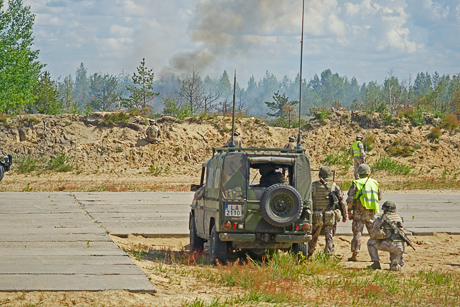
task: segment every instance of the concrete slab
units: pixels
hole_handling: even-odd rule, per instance
[[[0,202],[0,258],[0,291],[34,291],[38,290],[47,291],[94,291],[114,289],[121,289],[133,291],[154,292],[154,288],[146,276],[110,238],[104,229],[95,222],[80,206],[72,194],[66,193],[3,193]]]

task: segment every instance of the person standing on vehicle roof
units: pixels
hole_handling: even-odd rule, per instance
[[[283,148],[286,149],[296,149],[297,147],[297,143],[295,141],[295,137],[291,136],[289,138],[289,142],[285,144]]]
[[[378,251],[380,250],[389,252],[390,256],[390,270],[395,271],[400,271],[403,265],[404,265],[403,256],[405,249],[403,236],[401,237],[403,225],[403,218],[396,213],[396,204],[391,201],[386,201],[382,207],[384,214],[375,220],[372,227],[367,245],[369,254],[373,263],[369,268],[376,270],[381,269]],[[390,225],[393,224],[397,227],[396,232]]]
[[[379,212],[379,200],[381,200],[381,192],[377,181],[369,177],[371,170],[367,164],[361,164],[358,168],[358,172],[360,179],[354,181],[348,192],[347,203],[350,209],[348,219],[353,220],[352,225],[353,238],[351,244],[351,249],[352,255],[347,261],[357,261],[357,256],[360,251],[362,233],[365,225],[369,233],[371,232],[371,228],[376,216]]]
[[[360,164],[366,163],[366,154],[364,150],[364,146],[362,142],[363,138],[361,135],[357,135],[359,136],[356,136],[356,140],[353,144],[350,152],[353,158],[354,164],[354,175],[355,179],[359,179],[358,168]]]
[[[233,142],[237,148],[243,148],[243,143],[239,136],[241,134],[237,131],[235,131],[233,135]],[[225,144],[224,142],[224,147],[229,147],[232,142],[232,138],[231,136]]]
[[[312,239],[308,245],[308,259],[312,256],[316,249],[316,247],[321,230],[324,229],[326,243],[324,252],[327,254],[334,255],[334,247],[333,238],[336,232],[337,224],[341,219],[346,223],[348,213],[344,195],[340,188],[333,180],[332,172],[329,166],[324,166],[320,168],[319,175],[319,180],[312,183],[313,220],[312,235]],[[335,196],[331,194],[335,192]],[[333,202],[339,202],[336,204]]]

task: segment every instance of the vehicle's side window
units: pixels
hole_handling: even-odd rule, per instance
[[[215,172],[214,181],[213,179],[214,184],[213,188],[218,189],[219,187],[219,182],[221,170],[220,168],[216,168]]]

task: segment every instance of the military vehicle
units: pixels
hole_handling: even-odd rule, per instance
[[[12,163],[12,159],[13,159],[12,155],[9,154],[9,155],[0,154],[0,181],[3,179],[5,171],[9,171],[11,167]]]
[[[240,250],[261,254],[266,251],[289,250],[307,255],[308,243],[311,239],[312,212],[310,163],[302,148],[294,149],[254,148],[226,148],[213,148],[213,157],[202,164],[201,180],[192,202],[189,222],[191,250],[203,250],[205,241],[209,241],[209,252],[211,261],[226,264],[228,252]],[[277,180],[265,180],[260,174],[268,166]]]

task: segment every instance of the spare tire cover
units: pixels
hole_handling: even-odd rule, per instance
[[[292,186],[284,184],[274,184],[266,189],[261,198],[260,207],[261,214],[265,221],[274,226],[279,227],[287,226],[292,224],[297,220],[298,220],[302,212],[303,206],[302,198],[297,190]]]

